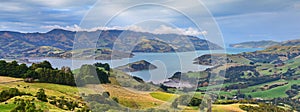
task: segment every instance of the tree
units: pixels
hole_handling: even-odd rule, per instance
[[[249,99],[252,99],[252,96],[250,95],[249,94],[247,98]]]
[[[13,112],[43,112],[43,110],[39,109],[37,109],[34,103],[28,100],[18,99],[16,99],[14,103],[18,105],[12,110],[10,111]]]
[[[26,73],[28,70],[29,69],[26,64],[22,64],[16,67],[16,69],[19,76],[20,74],[20,76]]]
[[[96,68],[96,73],[97,71],[98,78],[101,84],[102,83],[103,84],[110,83],[109,78],[109,74],[102,70],[103,69]]]
[[[44,61],[40,63],[39,66],[41,68],[46,68],[53,69],[53,68],[50,62],[48,61]]]
[[[95,63],[94,66],[103,68],[107,71],[110,71],[110,67],[108,63],[103,64],[101,63]]]
[[[112,100],[113,100],[117,103],[119,103],[119,101],[117,97],[113,97]]]
[[[8,76],[7,75],[7,70],[6,65],[7,67],[7,62],[3,60],[0,60],[0,75]]]
[[[23,78],[29,78],[38,79],[39,77],[38,78],[38,73],[32,70],[28,70],[24,75],[23,73]]]
[[[50,62],[46,61],[44,61],[40,63],[33,63],[29,68],[33,70],[37,69],[38,68],[46,68],[54,70],[53,69],[53,68]]]
[[[8,76],[13,77],[18,77],[19,79],[20,75],[19,73],[18,75],[17,68],[19,66],[17,62],[15,61],[10,62],[12,63],[8,63],[6,67],[7,67],[7,70]]]
[[[202,101],[203,100],[195,97],[192,97],[192,98],[188,105],[191,106],[199,106],[201,103]]]
[[[39,89],[36,95],[37,99],[41,100],[42,101],[47,102],[48,100],[47,99],[47,95],[45,93],[44,89]]]

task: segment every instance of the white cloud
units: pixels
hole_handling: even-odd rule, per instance
[[[197,36],[202,35],[206,35],[207,33],[207,31],[200,31],[196,29],[189,27],[191,28],[185,28],[187,29],[181,28],[174,28],[163,25],[161,25],[161,26],[153,31],[154,33],[159,34],[175,34],[190,35]]]
[[[97,27],[86,29],[87,28],[82,28],[76,24],[72,26],[62,26],[56,25],[42,26],[41,28],[52,30],[50,29],[62,29],[72,31],[89,31],[106,30],[127,30],[139,32],[147,32],[157,34],[171,34],[188,35],[195,36],[206,35],[207,33],[207,31],[200,31],[196,29],[189,27],[191,28],[175,28],[164,25],[162,25],[159,27],[152,30],[149,30],[136,25],[127,26],[123,27],[119,26],[107,27]]]

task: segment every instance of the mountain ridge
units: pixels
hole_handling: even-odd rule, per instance
[[[44,33],[34,32],[36,33],[24,33],[12,31],[0,31],[0,46],[2,46],[0,49],[0,58],[10,58],[27,57],[44,55],[46,54],[37,54],[31,55],[27,52],[34,50],[42,46],[48,46],[54,49],[60,49],[67,52],[73,49],[74,40],[78,43],[78,48],[91,48],[91,45],[97,45],[95,49],[100,49],[105,48],[114,49],[114,47],[119,46],[118,50],[122,51],[131,52],[172,52],[176,51],[179,52],[197,50],[222,49],[223,48],[211,42],[192,36],[181,35],[173,34],[155,34],[144,32],[139,32],[124,30],[102,30],[87,32],[89,31],[83,31],[77,32],[60,29],[54,29]],[[91,42],[83,39],[93,38],[98,40]],[[122,41],[118,43],[116,41],[118,40],[122,40]],[[79,37],[81,38],[74,38]],[[121,39],[128,39],[124,40]]]
[[[231,47],[238,48],[265,48],[270,47],[275,45],[279,45],[281,43],[279,42],[274,41],[270,40],[264,40],[260,41],[251,41],[238,43],[234,44],[230,44],[229,46]]]
[[[274,46],[299,46],[300,44],[300,39],[296,39],[294,40],[290,40],[279,42],[270,40],[254,41],[243,42],[234,44],[230,44],[229,46],[231,47],[238,48],[266,48]]]

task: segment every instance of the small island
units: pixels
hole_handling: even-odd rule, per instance
[[[116,67],[116,69],[126,72],[133,72],[145,70],[152,70],[157,68],[158,67],[144,60],[140,60],[142,61],[139,61],[127,64],[122,66]]]

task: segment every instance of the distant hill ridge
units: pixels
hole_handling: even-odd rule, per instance
[[[254,41],[245,42],[233,44],[230,44],[230,47],[239,48],[267,48],[273,46],[300,46],[300,39],[296,39],[298,40],[291,40],[280,42],[278,42],[270,40]]]
[[[154,34],[150,33],[129,31],[121,30],[103,30],[100,36],[100,30],[96,31],[88,32],[85,31],[77,32],[60,29],[54,29],[48,32],[44,33],[35,32],[37,33],[24,33],[9,31],[0,31],[0,58],[12,57],[13,58],[21,57],[42,56],[47,56],[48,53],[53,55],[53,51],[61,53],[66,52],[72,50],[75,36],[75,35],[81,38],[78,40],[79,46],[89,49],[91,44],[95,44],[97,41],[97,48],[99,49],[106,48],[111,49],[115,46],[116,42],[115,41],[121,36],[127,39],[126,42],[117,43],[123,48],[121,49],[125,51],[138,52],[172,52],[176,51],[179,52],[197,50],[222,49],[221,47],[213,43],[199,38],[194,36],[190,36],[173,34]],[[89,38],[94,37],[99,40],[94,42],[92,43],[83,43],[81,39]],[[41,54],[37,51],[42,51],[47,54]],[[134,45],[136,46],[133,48],[127,47]],[[46,51],[48,48],[49,52]]]
[[[279,45],[281,43],[279,42],[268,40],[264,40],[262,41],[253,41],[245,42],[234,44],[230,44],[230,47],[239,48],[265,48],[270,47],[275,45]]]

